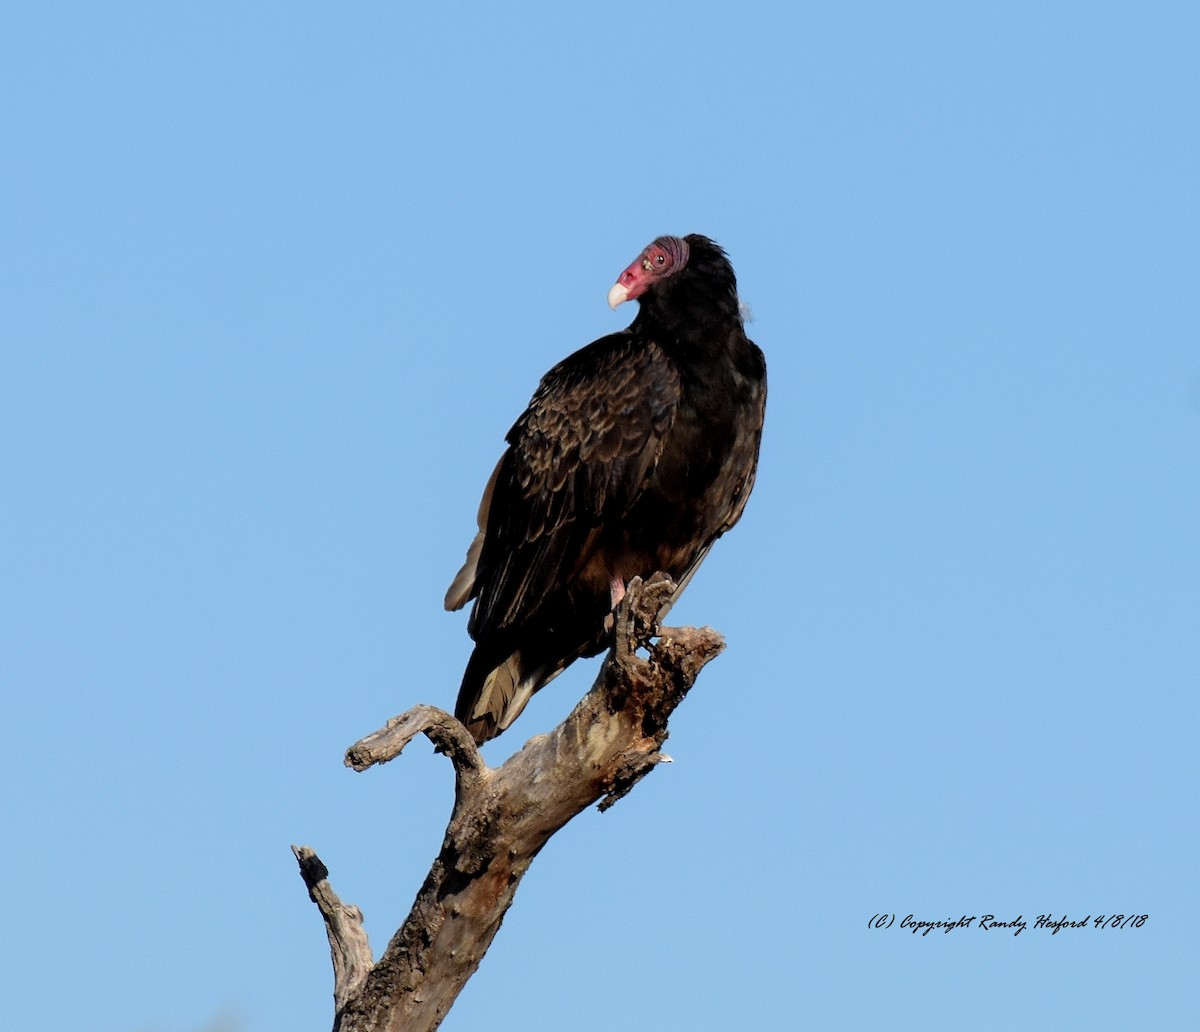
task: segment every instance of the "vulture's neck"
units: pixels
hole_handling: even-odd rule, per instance
[[[738,339],[745,334],[736,290],[699,282],[695,284],[682,283],[665,295],[648,294],[641,298],[639,312],[631,328],[672,352],[676,346],[694,359],[711,354],[727,353],[732,340]]]

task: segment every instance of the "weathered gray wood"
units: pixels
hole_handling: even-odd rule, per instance
[[[645,584],[634,580],[617,614],[615,644],[592,689],[557,729],[535,737],[499,768],[488,768],[468,732],[450,715],[432,706],[416,706],[350,748],[345,762],[358,771],[394,759],[415,735],[422,732],[453,762],[456,773],[455,803],[443,843],[408,917],[374,965],[357,909],[342,904],[328,883],[324,867],[311,850],[294,848],[311,895],[325,920],[335,967],[335,1032],[426,1032],[437,1028],[486,952],[532,859],[558,829],[593,802],[606,809],[666,757],[661,751],[669,717],[694,682],[701,668],[724,648],[723,638],[710,628],[658,628],[656,624],[675,586],[660,574]]]
[[[359,992],[373,965],[373,958],[366,933],[362,926],[364,917],[357,907],[345,904],[340,900],[328,882],[328,870],[311,848],[293,846],[292,850],[296,857],[311,899],[318,906],[326,925],[334,969],[335,1012],[340,1013],[350,998]]]

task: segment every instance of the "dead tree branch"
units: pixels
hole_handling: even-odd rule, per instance
[[[668,734],[667,721],[705,664],[724,648],[723,638],[710,628],[661,628],[656,625],[675,588],[669,579],[659,574],[644,584],[635,579],[617,613],[615,643],[591,690],[557,729],[535,737],[499,768],[488,768],[469,733],[452,716],[432,706],[416,706],[350,748],[345,761],[357,771],[395,758],[415,735],[423,732],[453,763],[456,774],[455,803],[443,843],[407,919],[374,965],[358,909],[343,904],[328,884],[326,868],[310,849],[293,847],[311,896],[325,920],[334,963],[336,1032],[425,1032],[436,1029],[487,950],[532,860],[555,832],[593,802],[605,810],[666,757],[660,749]]]

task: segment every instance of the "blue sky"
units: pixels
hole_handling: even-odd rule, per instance
[[[534,864],[493,947],[444,1029],[1195,1028],[1198,624],[1200,572],[1200,167],[1199,8],[1187,3],[660,3],[603,8],[556,4],[69,4],[9,4],[0,24],[2,263],[0,270],[0,680],[6,900],[0,946],[0,1024],[130,1032],[268,1032],[329,1027],[331,980],[324,933],[287,846],[316,847],[340,895],[362,907],[377,952],[403,918],[439,844],[452,794],[450,767],[423,744],[385,768],[354,776],[340,763],[344,747],[418,701],[450,706],[469,650],[464,616],[440,610],[503,435],[550,364],[629,319],[603,303],[616,274],[658,233],[704,232],[727,246],[769,364],[771,391],[759,482],[742,524],[718,545],[672,616],[720,628],[730,643],[676,715],[667,749],[675,758],[605,816],[588,811],[556,837]],[[876,912],[929,920],[1149,913],[1140,930],[871,932]],[[592,662],[559,678],[487,753],[493,762],[560,719],[595,676]]]

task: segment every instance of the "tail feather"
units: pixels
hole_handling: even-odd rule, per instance
[[[613,615],[609,609],[610,600],[606,591],[603,596],[590,600],[586,609],[574,601],[551,609],[557,620],[546,619],[477,643],[468,662],[456,704],[455,715],[481,744],[499,735],[517,719],[533,695],[578,658],[594,656],[611,645]]]
[[[547,671],[544,666],[527,671],[523,668],[522,654],[518,649],[498,663],[476,649],[467,667],[456,705],[455,715],[467,728],[479,744],[498,736],[519,716],[534,693],[546,684],[559,670]]]

